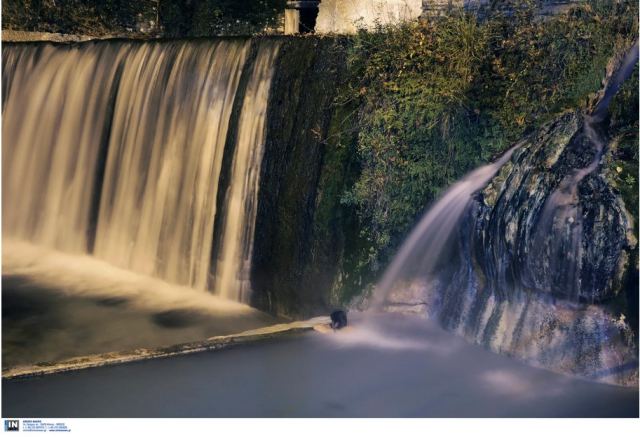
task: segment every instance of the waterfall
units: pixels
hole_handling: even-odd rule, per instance
[[[563,266],[561,276],[545,275],[545,281],[530,279],[531,284],[539,289],[551,289],[548,278],[552,278],[555,287],[564,289],[566,294],[577,300],[583,285],[580,277],[582,253],[583,227],[584,217],[580,207],[579,184],[588,176],[599,168],[605,149],[605,143],[601,126],[607,115],[610,102],[622,84],[631,74],[638,61],[638,42],[636,41],[623,58],[616,72],[609,80],[601,98],[591,115],[585,115],[583,129],[584,142],[593,149],[593,157],[587,166],[574,170],[564,177],[557,188],[549,197],[546,202],[533,236],[534,243],[533,254],[546,254],[547,256],[529,257],[528,262],[531,270],[545,268],[544,263],[545,259],[553,259]]]
[[[584,115],[583,132],[572,139],[573,143],[588,144],[594,150],[593,157],[586,167],[572,170],[563,178],[547,200],[533,232],[534,249],[525,260],[532,271],[537,264],[549,267],[548,257],[541,256],[549,252],[553,253],[552,259],[557,263],[562,263],[562,281],[552,278],[564,289],[564,293],[570,296],[577,295],[581,285],[578,273],[582,246],[582,218],[578,206],[578,184],[599,167],[605,146],[598,124],[605,119],[609,103],[622,84],[631,74],[638,59],[638,42],[634,43],[621,61],[617,70],[609,80],[602,96],[591,115]],[[383,305],[394,288],[410,288],[412,282],[419,280],[433,281],[439,272],[449,267],[447,260],[451,258],[447,250],[453,239],[457,237],[458,229],[465,212],[471,207],[473,194],[484,188],[522,143],[513,147],[496,162],[476,169],[451,187],[426,213],[405,241],[377,285],[373,299],[373,307],[378,308]],[[549,292],[553,288],[546,283],[538,289]],[[544,278],[547,282],[553,275],[548,271]],[[564,234],[566,229],[570,229],[568,237]],[[588,154],[589,150],[583,150],[582,154]],[[512,232],[507,229],[501,231],[507,233]],[[556,230],[554,226],[562,229]],[[547,246],[552,246],[550,251]]]
[[[96,42],[72,45],[4,45],[3,50],[3,236],[73,253],[89,254],[120,267],[180,285],[211,291],[228,298],[248,300],[248,278],[269,90],[278,45],[275,41],[223,40],[206,41],[138,42]],[[224,163],[229,162],[231,178],[226,186],[220,186]],[[211,260],[215,239],[219,239],[221,261]],[[225,226],[213,234],[217,215],[222,215]],[[212,277],[214,265],[221,278]]]
[[[3,107],[2,130],[3,144],[2,169],[3,235],[30,241],[69,252],[82,253],[86,250],[99,157],[101,145],[109,134],[110,108],[120,65],[127,52],[112,45],[100,45],[85,49],[78,46],[59,47],[48,44],[43,46],[22,45],[3,47]]]
[[[221,42],[214,45],[171,44],[167,46],[143,45],[134,48],[124,68],[115,108],[101,200],[94,252],[96,256],[119,266],[176,283],[202,289],[206,287],[219,175],[230,117],[248,47],[246,43],[241,44]]]
[[[215,288],[223,297],[248,302],[250,263],[252,253],[254,229],[258,196],[258,182],[263,154],[263,145],[265,138],[266,109],[273,72],[272,66],[278,49],[265,45],[260,48],[254,65],[254,69],[245,94],[238,125],[238,131],[234,156],[231,167],[231,178],[222,221],[223,229],[215,278]]]
[[[374,308],[378,308],[385,303],[386,299],[396,286],[403,281],[410,281],[418,277],[428,277],[435,273],[436,268],[446,259],[445,247],[455,235],[463,215],[471,203],[473,194],[485,187],[490,180],[510,158],[513,152],[519,146],[515,145],[494,163],[483,166],[473,171],[447,190],[444,194],[425,214],[403,244],[398,253],[393,259],[376,288],[372,304]]]

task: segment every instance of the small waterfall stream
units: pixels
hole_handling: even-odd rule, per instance
[[[523,143],[514,146],[495,162],[481,167],[473,171],[449,188],[439,200],[430,207],[402,245],[381,279],[377,284],[373,298],[373,307],[379,310],[395,286],[403,286],[418,278],[428,278],[436,273],[437,268],[443,268],[443,260],[448,259],[447,247],[457,235],[463,217],[470,207],[473,195],[484,188]],[[636,42],[628,51],[617,71],[609,81],[602,97],[591,115],[584,115],[584,137],[594,150],[594,157],[586,167],[573,170],[561,181],[558,187],[547,199],[541,216],[535,228],[536,250],[527,257],[530,263],[539,262],[539,255],[546,250],[545,244],[553,244],[558,260],[564,256],[574,260],[579,257],[579,244],[582,240],[581,225],[581,216],[578,206],[578,184],[599,167],[605,146],[598,124],[606,117],[609,103],[624,81],[629,77],[638,61],[638,43]],[[561,245],[562,235],[558,235],[558,239],[548,238],[555,233],[553,228],[559,221],[563,227],[571,228],[569,246]],[[569,282],[562,284],[572,290],[580,285],[576,275],[576,265],[567,265]]]
[[[241,111],[235,151],[231,167],[231,181],[227,195],[223,214],[221,239],[215,273],[215,285],[212,289],[220,291],[221,296],[240,301],[248,302],[250,287],[250,265],[253,243],[253,238],[258,198],[258,182],[263,154],[263,150],[267,112],[266,111],[273,71],[272,67],[277,53],[277,47],[264,45],[260,47],[245,95]]]
[[[548,198],[534,232],[533,256],[529,256],[527,260],[532,270],[544,268],[541,264],[547,259],[553,259],[564,266],[560,276],[553,277],[554,287],[563,289],[573,300],[578,301],[582,284],[580,276],[582,255],[583,223],[583,212],[580,207],[578,187],[583,180],[599,168],[606,147],[602,125],[607,115],[610,102],[622,84],[631,74],[635,65],[638,61],[638,41],[628,51],[617,71],[609,81],[602,97],[591,115],[585,115],[583,129],[584,141],[593,151],[593,157],[587,166],[575,169],[563,178],[558,187]],[[551,288],[548,280],[540,281],[529,277],[530,286],[543,290]],[[551,234],[555,238],[548,238]],[[547,256],[538,256],[543,253]],[[585,150],[586,154],[591,150]]]
[[[103,42],[74,45],[4,45],[3,50],[3,232],[4,238],[22,240],[66,252],[92,255],[122,268],[201,290],[209,289],[226,298],[247,301],[250,295],[248,276],[269,89],[278,47],[278,42],[224,39],[211,41],[137,42]],[[233,153],[231,176],[228,186],[218,187],[225,153]],[[220,259],[210,262],[214,239],[221,239]],[[216,214],[225,213],[224,227],[214,235]],[[219,195],[225,199],[224,212],[216,211]],[[233,118],[235,105],[240,108],[239,117]],[[219,277],[212,277],[213,264]]]
[[[638,45],[636,41],[609,80],[592,114],[566,113],[517,144],[494,163],[476,169],[451,187],[425,214],[404,242],[374,290],[369,315],[383,310],[417,312],[437,319],[442,326],[492,350],[519,358],[534,365],[623,385],[637,385],[638,368],[636,339],[624,316],[611,310],[608,304],[618,297],[617,282],[634,243],[627,241],[630,224],[624,209],[600,172],[607,145],[606,124],[608,105],[620,86],[631,74],[638,60]],[[367,328],[377,335],[382,335],[372,320]]]
[[[430,208],[407,238],[387,269],[376,288],[373,303],[374,308],[379,309],[384,303],[389,294],[400,281],[410,281],[418,277],[428,277],[436,273],[436,269],[443,259],[447,245],[456,234],[461,221],[471,202],[473,194],[485,187],[489,181],[511,157],[518,145],[503,154],[496,162],[481,167],[473,171],[449,188],[437,202]]]

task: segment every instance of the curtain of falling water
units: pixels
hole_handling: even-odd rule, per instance
[[[241,73],[249,47],[248,43],[223,41],[216,43],[173,43],[169,45],[143,44],[133,49],[125,65],[115,108],[95,244],[95,255],[116,265],[183,285],[204,289],[207,283],[218,182],[229,121]]]
[[[251,252],[268,95],[278,45],[267,41],[259,42],[255,61],[249,61],[250,41],[224,40],[159,43],[92,43],[77,45],[11,45],[3,47],[3,235],[69,252],[90,253],[115,265],[200,290],[215,285],[211,290],[230,298],[246,297],[250,256]],[[254,62],[241,105],[231,171],[231,179],[225,199],[224,229],[215,236],[221,239],[220,279],[210,278],[212,243],[220,173],[234,105],[243,71]]]
[[[70,252],[82,253],[86,251],[97,159],[103,139],[108,132],[109,107],[119,63],[127,52],[111,45],[90,45],[86,48],[57,46],[47,44],[36,47],[29,45],[10,46],[3,49],[3,70],[2,169],[3,235],[30,241]]]
[[[272,65],[277,54],[277,45],[267,43],[260,46],[256,59],[254,69],[246,90],[238,124],[236,144],[231,171],[231,179],[224,210],[223,231],[220,235],[222,239],[217,265],[214,289],[227,298],[242,301],[248,301],[250,267],[258,193],[258,181],[263,153],[265,134],[266,111],[273,71]]]

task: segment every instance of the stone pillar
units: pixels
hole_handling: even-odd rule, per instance
[[[286,5],[285,16],[285,34],[298,34],[313,33],[315,29],[316,21],[319,10],[319,6],[320,0],[303,0],[299,1],[288,1]]]

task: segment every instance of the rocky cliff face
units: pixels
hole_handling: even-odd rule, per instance
[[[282,315],[305,317],[326,313],[333,303],[332,290],[340,277],[344,254],[358,230],[353,230],[355,215],[340,204],[340,197],[354,176],[355,154],[341,138],[348,129],[344,109],[333,104],[338,85],[343,78],[345,66],[344,40],[332,38],[293,38],[283,40],[270,95],[265,150],[261,173],[252,269],[253,305],[264,310]]]
[[[555,298],[587,303],[602,303],[614,298],[620,293],[624,273],[628,264],[629,252],[636,244],[631,233],[632,225],[622,202],[610,187],[604,174],[595,170],[572,187],[571,180],[580,169],[587,169],[594,160],[599,160],[599,151],[588,134],[588,127],[580,114],[572,113],[563,116],[534,136],[517,152],[512,160],[479,196],[473,241],[474,253],[491,290],[503,290],[519,286],[549,294]]]
[[[625,321],[633,307],[615,304],[627,299],[623,289],[625,275],[629,270],[629,259],[637,244],[631,230],[633,225],[622,201],[612,189],[602,168],[587,175],[574,188],[578,191],[555,203],[558,195],[565,196],[566,182],[579,169],[588,168],[598,154],[581,113],[571,113],[563,116],[532,137],[515,155],[513,159],[477,198],[465,230],[470,233],[469,255],[477,267],[473,271],[482,288],[478,287],[464,333],[482,337],[481,341],[489,346],[526,358],[545,366],[588,376],[601,376],[607,380],[624,383],[627,377],[637,375],[633,332]],[[449,325],[455,325],[454,317],[445,316]],[[625,308],[624,313],[616,311],[616,306]]]

